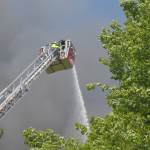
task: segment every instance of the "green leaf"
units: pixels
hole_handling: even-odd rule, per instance
[[[104,59],[101,57],[100,56],[99,61],[102,61]]]

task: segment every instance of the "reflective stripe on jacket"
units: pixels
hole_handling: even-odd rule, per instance
[[[59,47],[60,43],[58,42],[54,42],[54,44],[50,47],[53,49],[57,48],[61,49],[60,45]]]

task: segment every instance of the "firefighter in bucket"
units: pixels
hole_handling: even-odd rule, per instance
[[[52,50],[56,50],[55,51],[54,55],[57,56],[57,59],[60,59],[62,54],[64,53],[63,50],[64,52],[65,44],[65,40],[62,40],[58,42],[55,41],[52,45],[51,48]]]

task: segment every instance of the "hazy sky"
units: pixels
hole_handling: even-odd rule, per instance
[[[118,86],[119,83],[110,79],[111,75],[108,67],[99,62],[99,57],[108,58],[107,52],[99,41],[98,36],[102,31],[102,27],[110,28],[110,24],[113,20],[117,20],[123,25],[126,19],[123,11],[119,4],[119,0],[6,0],[1,0],[0,3],[0,92],[13,81],[38,55],[40,47],[58,40],[65,39],[70,39],[76,49],[77,53],[75,64],[82,93],[89,120],[92,115],[103,117],[111,111],[111,108],[107,108],[107,102],[105,95],[109,92],[102,92],[101,87],[97,87],[94,91],[87,91],[86,85],[93,82],[100,82],[109,86],[114,85]],[[75,122],[77,122],[74,112],[75,97],[74,96],[73,73],[71,69],[69,70],[63,71],[48,75],[44,72],[33,84],[30,90],[0,122],[0,126],[4,129],[4,135],[0,141],[0,150],[26,150],[30,148],[22,143],[25,141],[21,134],[27,127],[31,126],[39,130],[52,129],[56,133],[67,138],[74,133],[76,134],[75,127]]]

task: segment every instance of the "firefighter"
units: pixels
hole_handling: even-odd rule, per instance
[[[65,40],[62,40],[60,41],[62,48],[63,51],[65,47]]]
[[[65,56],[64,49],[65,51],[65,40],[62,39],[60,42],[61,44],[61,58],[64,58]]]
[[[55,55],[58,57],[56,58],[60,58],[60,53],[61,47],[60,46],[60,42],[56,42],[56,40],[51,47],[52,50],[55,50]]]

